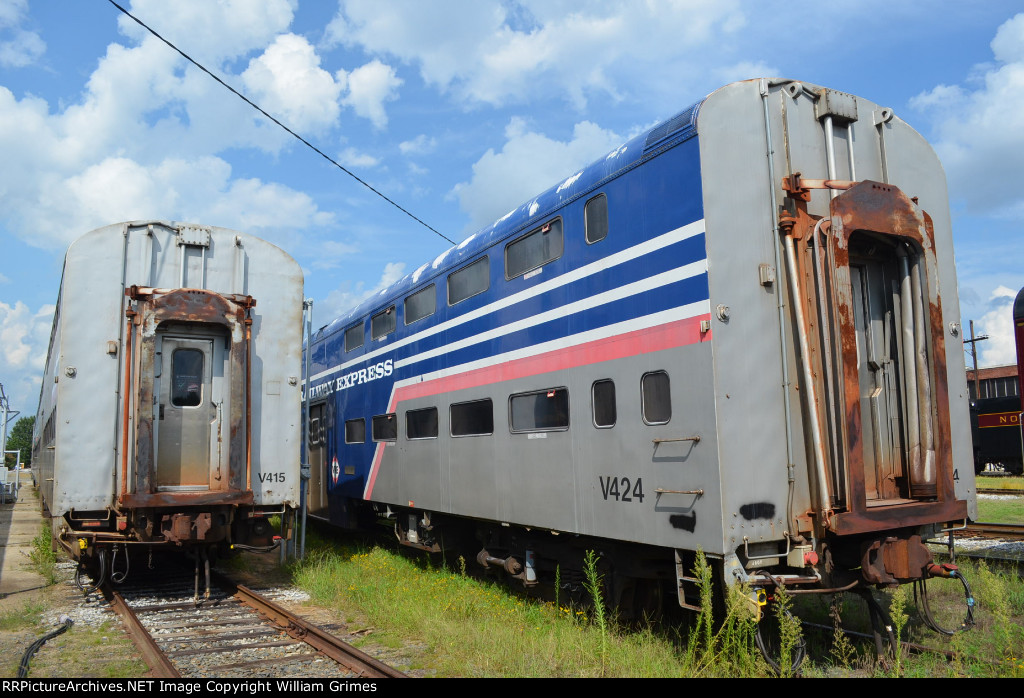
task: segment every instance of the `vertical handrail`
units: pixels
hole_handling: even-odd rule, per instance
[[[304,557],[309,489],[308,484],[310,477],[311,464],[310,459],[310,445],[309,440],[311,412],[310,399],[310,361],[312,314],[313,298],[308,298],[303,301],[306,340],[305,363],[304,412],[305,416],[303,440],[304,446],[302,467],[300,481],[301,533],[299,556],[300,561]]]
[[[122,499],[127,493],[127,479],[129,416],[131,397],[131,387],[133,356],[133,343],[134,325],[133,320],[137,313],[129,306],[126,314],[127,318],[125,358],[125,377],[123,401],[122,436],[121,493]]]
[[[920,419],[918,402],[916,346],[915,337],[915,315],[908,255],[901,245],[897,250],[900,268],[900,300],[901,306],[904,388],[904,392],[907,415],[906,416],[909,463],[911,482],[921,477],[921,452]]]
[[[799,341],[799,360],[806,388],[805,400],[809,414],[808,419],[810,423],[814,453],[815,469],[818,482],[819,505],[823,524],[828,528],[832,510],[824,461],[824,450],[817,401],[817,394],[810,362],[810,356],[805,318],[800,297],[800,288],[794,243],[791,226],[785,233],[785,249],[794,317]]]
[[[921,496],[933,496],[935,492],[937,476],[935,460],[936,460],[932,414],[931,378],[928,365],[927,338],[925,327],[925,318],[927,314],[928,302],[921,276],[921,259],[918,255],[911,265],[911,287],[916,309],[914,326],[918,397],[922,442],[923,466],[921,470],[922,479],[917,484],[911,479],[911,491],[917,489]]]

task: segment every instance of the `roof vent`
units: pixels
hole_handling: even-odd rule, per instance
[[[695,104],[656,127],[649,133],[646,139],[644,148],[645,152],[653,147],[674,136],[681,135],[688,137],[696,134],[696,117],[699,104]]]

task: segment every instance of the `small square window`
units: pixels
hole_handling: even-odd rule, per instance
[[[608,234],[608,217],[607,198],[603,193],[588,200],[585,207],[585,235],[587,243],[590,244],[603,240]]]
[[[485,291],[489,288],[489,271],[488,258],[486,256],[448,276],[448,304],[453,305]]]
[[[404,323],[407,325],[432,315],[436,309],[436,289],[433,284],[428,287],[418,292],[407,297],[404,302]]]
[[[562,256],[564,246],[562,224],[561,219],[555,219],[536,229],[524,236],[508,244],[505,251],[506,278],[510,280],[536,268],[540,267]]]
[[[450,407],[451,431],[451,436],[468,436],[492,434],[494,429],[493,406],[491,399],[486,399],[453,404]]]
[[[395,412],[372,417],[372,437],[374,442],[385,441],[393,441],[397,439],[397,418]]]
[[[425,439],[436,438],[438,435],[438,411],[436,407],[424,408],[426,409],[412,410],[406,412],[407,431],[407,439],[411,440],[416,439]]]
[[[349,351],[363,346],[365,333],[363,324],[361,323],[346,330],[344,337],[345,351]]]
[[[375,340],[385,336],[395,331],[396,324],[395,319],[395,306],[392,306],[372,317],[371,322],[371,337]]]
[[[599,428],[609,428],[615,425],[617,417],[616,399],[614,382],[608,378],[594,382],[592,388],[592,404],[594,425]]]
[[[663,424],[669,422],[671,415],[670,381],[666,372],[661,371],[644,374],[642,381],[642,409],[644,422],[648,424]]]
[[[528,432],[562,430],[569,428],[569,405],[567,388],[561,387],[510,396],[510,411],[511,431],[516,432]]]
[[[359,419],[347,420],[345,423],[345,443],[365,443],[365,418],[357,418]]]

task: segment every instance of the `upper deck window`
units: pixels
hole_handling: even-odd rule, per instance
[[[453,305],[487,290],[489,286],[489,277],[488,256],[484,257],[448,276],[448,305]]]
[[[563,237],[562,222],[560,218],[556,218],[507,245],[505,251],[506,279],[513,279],[560,257],[563,252]]]
[[[434,284],[407,297],[404,302],[404,321],[406,325],[410,324],[433,314],[436,309],[436,290]]]
[[[346,352],[363,346],[365,333],[364,326],[361,322],[360,324],[352,327],[345,331],[344,340],[344,346]]]
[[[585,208],[585,235],[587,243],[590,244],[603,240],[608,234],[608,217],[607,198],[604,194],[600,194],[587,201]]]
[[[371,335],[374,340],[385,336],[395,331],[396,324],[395,317],[395,306],[391,306],[384,311],[373,316],[371,320]]]

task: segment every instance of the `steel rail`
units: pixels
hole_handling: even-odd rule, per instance
[[[120,616],[125,625],[127,633],[141,653],[146,664],[151,668],[153,678],[181,678],[180,674],[143,625],[129,605],[119,593],[110,589],[108,585],[102,585],[101,591],[112,609]]]
[[[972,534],[990,536],[999,536],[1013,538],[1024,538],[1024,525],[1020,524],[1011,524],[984,522],[977,522],[969,525],[963,530],[963,535],[968,535]]]
[[[360,677],[375,678],[409,678],[405,674],[383,663],[315,626],[308,623],[275,603],[242,585],[229,583],[234,590],[234,596],[243,604],[253,609],[280,627],[293,638],[309,645],[336,662],[358,673]]]

